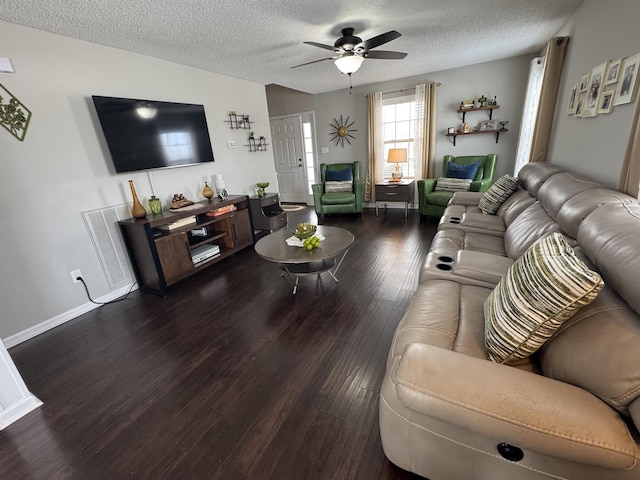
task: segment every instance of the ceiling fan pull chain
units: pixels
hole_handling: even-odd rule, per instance
[[[352,82],[351,73],[348,74],[349,78],[349,82],[350,86],[349,93],[351,96],[352,92]]]

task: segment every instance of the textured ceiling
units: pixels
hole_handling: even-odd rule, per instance
[[[359,71],[352,75],[353,86],[384,81],[469,65],[538,51],[559,29],[581,4],[582,0],[371,0],[366,2],[355,0],[81,0],[0,0],[0,20],[23,25],[124,50],[143,54],[267,85],[272,83],[311,93],[320,93],[349,87],[348,77],[340,73],[330,60],[292,69],[292,66],[331,56],[333,52],[301,43],[307,41],[333,45],[343,27],[354,27],[356,35],[364,40],[391,30],[398,30],[403,36],[378,48],[409,53],[404,60],[384,60],[366,59]]]

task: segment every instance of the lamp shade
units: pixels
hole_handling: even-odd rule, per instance
[[[364,59],[364,57],[352,54],[350,55],[345,55],[335,60],[334,62],[336,66],[342,73],[347,74],[351,74],[357,71],[360,67]]]
[[[388,163],[407,163],[407,148],[399,148],[397,149],[390,149],[388,155]]]

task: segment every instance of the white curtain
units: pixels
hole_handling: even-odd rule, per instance
[[[415,169],[415,179],[423,179],[422,163],[425,153],[424,151],[427,141],[424,128],[425,124],[425,103],[426,91],[425,84],[418,84],[415,88],[415,94],[414,101],[416,113],[415,114],[416,121],[413,135],[414,139]]]
[[[385,163],[382,118],[382,92],[372,92],[368,94],[368,158],[364,201],[375,201],[375,191],[374,184],[384,181],[384,169]]]
[[[514,175],[517,176],[520,169],[530,161],[531,152],[537,117],[544,75],[546,60],[546,56],[534,58],[531,62],[528,82],[522,116],[514,170]]]
[[[436,98],[437,84],[433,82],[426,84],[420,84],[416,86],[414,100],[416,112],[415,118],[416,118],[414,131],[415,177],[417,179],[428,178],[433,176],[433,170],[435,142],[435,126]]]

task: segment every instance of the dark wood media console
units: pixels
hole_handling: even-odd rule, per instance
[[[118,221],[140,289],[164,296],[167,296],[169,286],[199,271],[212,265],[234,253],[253,244],[253,233],[249,215],[248,196],[230,196],[226,201],[214,199],[197,203],[198,208],[174,213],[167,211],[159,215],[149,215],[144,219],[129,219]],[[170,224],[191,217],[195,217],[195,222],[169,229]],[[217,210],[234,205],[237,209],[217,216],[208,215]],[[202,250],[208,251],[202,259],[198,256]]]

